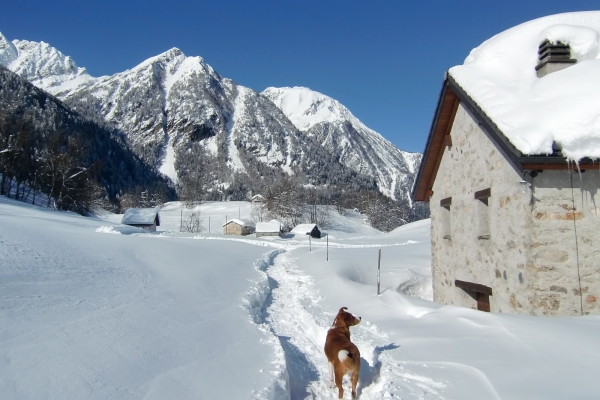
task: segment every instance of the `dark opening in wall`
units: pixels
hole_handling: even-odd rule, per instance
[[[452,198],[448,197],[440,201],[441,210],[441,214],[442,234],[444,239],[451,239],[451,208]]]
[[[491,189],[490,188],[475,192],[474,197],[476,201],[475,208],[475,217],[478,225],[477,228],[477,238],[481,240],[489,240],[491,236],[490,221],[489,199],[491,196]]]

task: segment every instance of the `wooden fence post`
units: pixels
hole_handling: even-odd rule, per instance
[[[381,248],[379,249],[378,266],[377,284],[377,295],[380,295],[380,271],[381,253]]]

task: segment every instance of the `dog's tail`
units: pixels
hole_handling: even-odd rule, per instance
[[[354,359],[356,358],[356,354],[353,353],[348,351],[348,350],[343,349],[338,352],[338,360],[339,358],[340,362],[345,363],[346,360],[350,359],[354,361],[358,361]]]

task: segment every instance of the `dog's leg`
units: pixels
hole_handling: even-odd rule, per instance
[[[330,388],[332,388],[335,386],[334,379],[334,368],[333,363],[329,362],[328,361],[329,372]]]
[[[338,389],[339,394],[338,398],[342,400],[343,396],[344,391],[342,385],[343,378],[345,374],[341,372],[341,368],[337,368],[339,369],[335,371],[335,382]]]
[[[355,398],[356,396],[356,389],[358,380],[359,372],[359,368],[358,368],[353,371],[353,372],[351,380],[352,384],[352,398]]]

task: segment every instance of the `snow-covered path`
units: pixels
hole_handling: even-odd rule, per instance
[[[314,278],[300,270],[295,264],[294,250],[278,254],[271,266],[265,271],[272,281],[272,302],[267,310],[268,316],[265,320],[279,340],[284,351],[290,387],[291,400],[337,398],[337,389],[329,389],[327,361],[323,352],[326,334],[338,310],[324,309],[320,304],[321,297],[315,286]],[[390,398],[397,395],[407,399],[434,398],[442,399],[437,390],[446,386],[423,374],[412,371],[411,367],[401,363],[387,353],[400,347],[389,341],[388,336],[364,318],[361,324],[352,328],[353,340],[361,351],[361,368],[357,396],[364,400]],[[298,251],[306,251],[303,245]],[[350,396],[348,391],[346,397]]]

